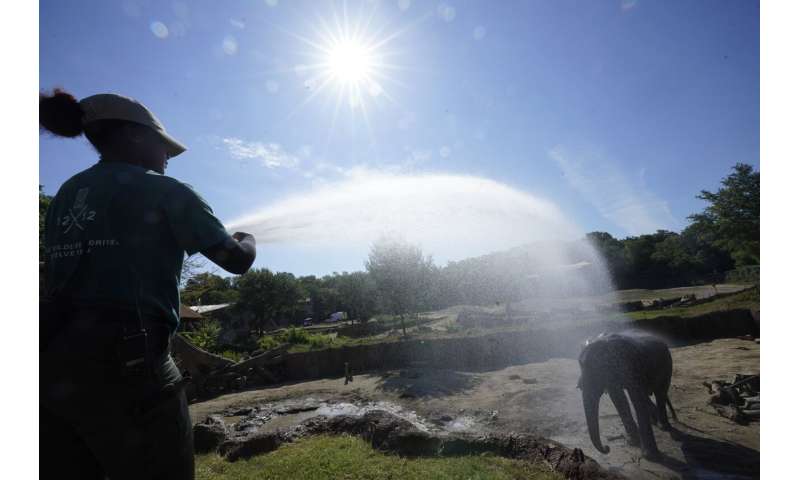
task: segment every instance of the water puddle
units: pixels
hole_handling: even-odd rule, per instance
[[[478,422],[474,417],[466,416],[459,416],[450,421],[444,423],[443,427],[446,431],[453,432],[460,432],[471,431],[475,430]]]
[[[316,416],[334,417],[342,415],[357,416],[362,416],[369,411],[380,410],[388,412],[406,420],[422,431],[431,432],[442,429],[424,419],[414,412],[392,403],[383,401],[377,402],[352,403],[323,401],[315,398],[307,398],[300,400],[294,400],[264,404],[244,408],[230,409],[222,413],[225,423],[231,427],[234,436],[246,436],[256,433],[267,433],[290,428]],[[447,424],[443,425],[445,431],[462,431],[468,429],[472,423],[464,420],[468,417],[460,417]]]

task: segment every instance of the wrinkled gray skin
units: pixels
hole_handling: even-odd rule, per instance
[[[604,392],[608,392],[615,407],[619,413],[628,437],[629,444],[641,447],[643,454],[646,458],[658,458],[660,454],[656,445],[651,423],[651,415],[657,420],[663,430],[671,429],[666,413],[666,406],[669,402],[667,396],[672,374],[672,359],[667,344],[652,336],[640,335],[604,334],[587,343],[579,357],[581,376],[578,387],[582,389],[583,401],[587,424],[591,440],[596,449],[605,454],[610,450],[600,439],[598,419],[599,399]],[[637,421],[634,422],[624,390],[627,391],[636,412]],[[656,402],[655,408],[650,399],[651,394],[655,394]]]

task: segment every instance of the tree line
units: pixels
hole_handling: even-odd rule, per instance
[[[760,265],[760,175],[751,165],[738,164],[733,167],[733,172],[723,179],[717,192],[703,191],[697,197],[709,203],[701,213],[689,216],[690,224],[679,233],[662,230],[649,234],[618,239],[605,232],[592,232],[587,236],[604,256],[617,288],[661,288],[700,283],[718,283],[725,280],[725,273],[736,268]]]

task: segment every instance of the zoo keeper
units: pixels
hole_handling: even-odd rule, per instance
[[[40,478],[121,479],[194,479],[192,427],[181,375],[169,353],[169,342],[179,323],[179,282],[184,256],[199,252],[230,273],[241,274],[248,270],[256,257],[255,241],[252,235],[239,232],[229,235],[206,202],[189,186],[163,174],[169,160],[187,149],[167,133],[161,122],[139,101],[116,94],[96,94],[78,101],[60,89],[40,95],[40,127],[59,137],[85,137],[99,154],[99,162],[66,181],[55,195],[45,218],[45,296],[40,303]]]

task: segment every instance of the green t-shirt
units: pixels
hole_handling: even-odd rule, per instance
[[[114,306],[127,309],[139,308],[142,314],[160,318],[174,330],[179,323],[179,282],[184,255],[202,251],[229,238],[228,234],[209,206],[190,186],[175,179],[130,164],[101,162],[70,178],[58,191],[47,211],[45,244],[46,286],[49,295],[65,297],[76,304]]]

